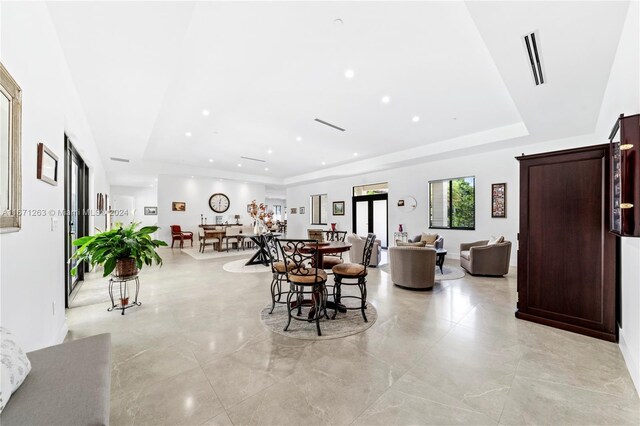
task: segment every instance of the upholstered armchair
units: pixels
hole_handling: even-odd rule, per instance
[[[443,249],[444,247],[444,238],[442,235],[438,235],[437,239],[436,240],[433,244],[427,244],[426,247],[429,247],[437,249]],[[412,243],[419,242],[421,241],[422,235],[423,234],[418,234],[420,235],[416,235],[413,239],[409,239],[408,242]]]
[[[350,234],[352,235],[347,235],[346,240],[347,242],[352,244],[349,253],[349,257],[350,263],[362,263],[362,256],[366,239],[361,237],[354,234]],[[370,261],[369,266],[376,267],[380,263],[381,257],[380,240],[375,240]]]
[[[505,241],[489,245],[487,240],[468,243],[462,243],[460,246],[460,266],[473,275],[503,276],[508,273],[511,251],[511,241]]]
[[[389,255],[390,269],[391,279],[394,284],[400,287],[412,289],[429,289],[433,287],[435,280],[436,252],[435,248],[423,247],[401,246],[403,247],[390,247],[388,251]]]
[[[175,240],[180,242],[180,248],[183,248],[184,240],[191,240],[191,246],[193,246],[193,233],[188,231],[182,231],[180,225],[171,225],[170,228],[171,229],[172,243],[171,247],[173,248]]]

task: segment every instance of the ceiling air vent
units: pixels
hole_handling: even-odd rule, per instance
[[[523,37],[524,41],[535,84],[536,85],[540,85],[545,83],[545,79],[543,74],[541,58],[539,52],[539,38],[536,31],[524,35]]]
[[[345,129],[338,126],[325,121],[317,118],[315,118],[314,121],[318,122],[324,125],[331,127],[340,131],[345,131]]]
[[[257,162],[266,163],[266,160],[253,158],[244,156],[239,157],[246,160],[254,161]]]
[[[130,161],[129,159],[114,157],[110,157],[110,160],[117,162],[129,163]]]

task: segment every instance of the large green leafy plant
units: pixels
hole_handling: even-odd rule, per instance
[[[71,258],[87,262],[92,268],[96,265],[104,266],[104,276],[110,275],[115,268],[118,260],[125,259],[135,259],[137,268],[141,269],[144,265],[151,266],[154,262],[158,265],[162,265],[162,260],[156,251],[159,246],[168,246],[164,241],[151,239],[151,235],[160,228],[156,226],[147,226],[137,229],[140,223],[134,223],[125,227],[118,223],[113,229],[90,236],[86,236],[75,240],[72,244],[79,247]],[[72,275],[76,274],[79,261],[71,271]]]

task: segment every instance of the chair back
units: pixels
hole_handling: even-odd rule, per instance
[[[272,233],[268,233],[260,237],[265,239],[265,247],[268,254],[272,272],[276,273],[277,271],[274,266],[275,263],[280,261],[280,251],[279,246],[276,240]]]
[[[344,242],[346,238],[347,232],[348,231],[337,231],[327,230],[329,231],[325,231],[327,241],[337,241]]]
[[[324,233],[322,229],[308,229],[308,237],[310,240],[314,240],[319,242],[323,242],[324,240]]]
[[[317,240],[309,239],[276,239],[279,248],[284,260],[286,273],[287,281],[291,282],[290,277],[293,275],[300,276],[313,277],[314,279],[310,280],[310,284],[318,283],[318,273],[319,269],[312,266],[319,264],[319,254]]]
[[[363,251],[362,261],[362,265],[366,268],[369,266],[373,248],[375,242],[376,236],[375,234],[371,233],[369,233],[366,240]]]
[[[227,227],[226,232],[226,236],[229,237],[240,235],[241,231],[241,227],[237,226],[230,226],[232,227]]]
[[[179,234],[181,234],[182,233],[180,225],[170,225],[170,227],[172,235]]]

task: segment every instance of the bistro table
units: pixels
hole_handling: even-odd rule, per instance
[[[258,248],[255,254],[247,261],[246,266],[255,265],[261,264],[265,266],[269,266],[270,260],[270,255],[266,247],[266,236],[269,235],[275,237],[282,236],[282,233],[273,233],[269,234],[239,234],[246,238],[250,238],[257,246]]]

